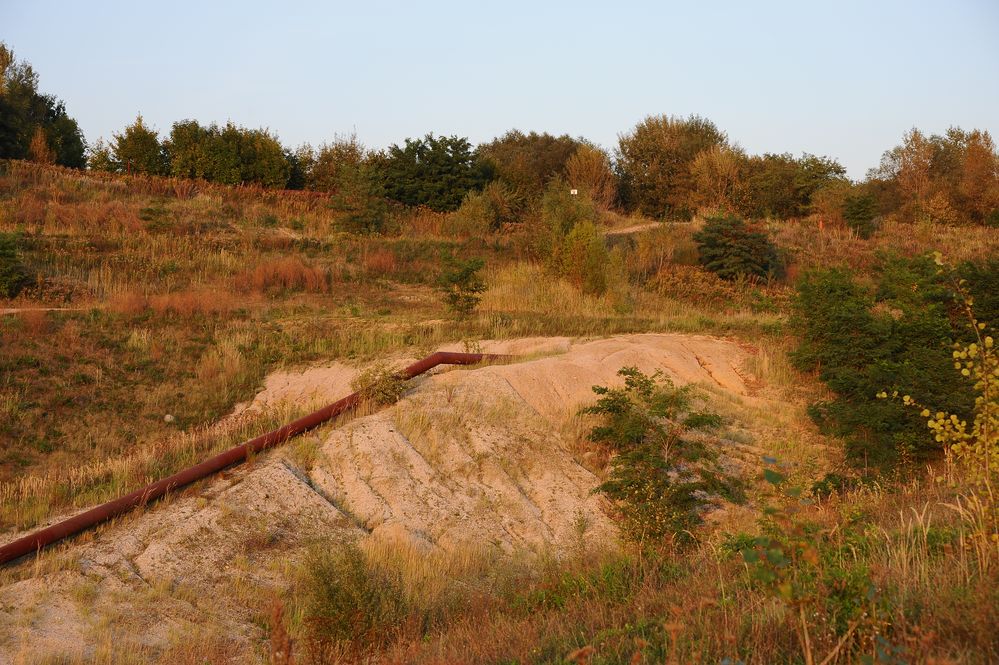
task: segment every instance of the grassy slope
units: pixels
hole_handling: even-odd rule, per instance
[[[424,213],[401,213],[397,235],[367,239],[337,232],[336,217],[321,198],[221,188],[194,193],[191,188],[154,180],[98,179],[15,163],[0,174],[0,232],[19,231],[23,255],[38,284],[10,306],[73,308],[54,312],[25,311],[0,317],[0,530],[29,526],[72,505],[87,505],[179,468],[263,425],[255,422],[220,439],[200,430],[252,394],[265,374],[278,366],[332,359],[369,359],[380,353],[421,354],[444,341],[544,334],[585,335],[671,330],[733,335],[762,347],[758,369],[791,396],[816,390],[812,380],[789,371],[783,358],[787,286],[755,287],[724,284],[697,269],[689,228],[665,228],[620,241],[625,269],[606,296],[587,296],[525,260],[519,237],[461,238],[448,232],[446,219]],[[637,650],[645,661],[738,658],[753,662],[801,661],[801,623],[793,608],[748,578],[730,534],[704,532],[699,546],[667,565],[631,558],[610,561],[582,547],[578,559],[527,570],[493,562],[487,583],[475,565],[441,564],[428,575],[439,588],[458,578],[464,591],[449,606],[414,592],[410,612],[423,619],[385,630],[381,647],[401,660],[447,663],[459,658],[497,662],[560,662],[572,649],[592,645],[594,662],[630,662]],[[837,624],[845,603],[870,602],[871,609],[840,649],[845,662],[878,650],[877,635],[886,635],[908,662],[927,662],[925,654],[979,661],[998,656],[994,552],[975,548],[969,525],[953,509],[955,489],[929,481],[853,490],[809,508],[800,520],[815,522],[821,548],[814,592],[801,602],[816,655],[830,653],[848,627]],[[774,225],[779,244],[794,251],[794,274],[813,265],[845,263],[863,272],[881,251],[916,252],[944,247],[953,259],[986,256],[999,249],[996,231],[888,227],[867,243],[839,231],[820,233],[812,225]],[[431,286],[440,249],[486,258],[490,288],[476,317],[461,324],[446,320]],[[304,657],[303,597],[293,596],[288,620]],[[817,454],[813,442],[787,443],[781,457],[806,459]],[[409,576],[420,567],[396,554],[382,558]],[[807,428],[798,409],[780,428]],[[200,656],[181,650],[165,656],[179,662]],[[860,579],[870,581],[878,593],[855,592]]]

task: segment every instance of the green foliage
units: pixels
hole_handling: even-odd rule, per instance
[[[0,297],[11,298],[16,297],[29,281],[28,273],[20,259],[17,249],[17,237],[11,234],[0,233]]]
[[[832,158],[815,156],[806,153],[798,160],[788,153],[778,154],[768,154],[750,157],[745,165],[747,194],[739,207],[743,213],[750,217],[799,218],[808,214],[814,193],[831,184],[845,181],[845,168]]]
[[[564,175],[568,161],[580,147],[586,145],[583,141],[566,135],[556,137],[549,134],[532,132],[527,135],[518,130],[512,130],[488,143],[480,145],[476,151],[482,160],[490,164],[500,182],[516,195],[518,200],[526,202],[539,196],[552,178]]]
[[[617,155],[617,168],[621,179],[622,197],[627,205],[651,217],[684,220],[689,219],[695,211],[695,181],[690,168],[699,153],[712,147],[728,144],[726,136],[713,122],[696,115],[685,118],[663,115],[647,117],[630,132],[620,137]]]
[[[566,279],[585,292],[598,295],[604,293],[608,286],[610,257],[602,235],[597,227],[597,209],[588,195],[572,195],[569,186],[560,176],[551,181],[541,200],[541,227],[535,231],[535,250],[545,261],[551,272]]]
[[[105,144],[100,138],[97,142],[88,147],[86,162],[88,167],[94,171],[111,172],[116,172],[120,166],[115,162],[114,156],[109,145]]]
[[[443,301],[449,311],[459,318],[465,318],[473,312],[481,299],[481,293],[486,292],[487,286],[478,273],[485,265],[483,260],[479,258],[474,258],[463,260],[456,258],[449,252],[445,252],[442,257],[442,268],[438,281],[438,288],[442,294]]]
[[[845,198],[843,206],[843,217],[849,227],[853,230],[862,238],[866,239],[871,237],[876,229],[875,220],[878,215],[877,201],[872,193],[859,193],[854,195],[849,195]]]
[[[774,595],[790,610],[794,621],[798,624],[798,639],[807,662],[815,662],[809,617],[817,615],[825,616],[836,637],[851,633],[861,626],[861,633],[876,634],[882,629],[877,617],[884,609],[885,602],[879,595],[867,567],[856,561],[856,550],[841,537],[835,545],[826,533],[821,532],[819,525],[806,519],[804,510],[810,502],[802,498],[802,488],[788,485],[784,475],[769,467],[764,470],[763,479],[775,488],[777,501],[764,508],[765,518],[761,520],[762,535],[755,537],[742,536],[734,539],[752,583]]]
[[[799,345],[791,357],[798,369],[818,371],[820,377],[836,395],[809,408],[812,418],[827,431],[845,438],[849,457],[858,462],[885,465],[939,453],[937,448],[925,435],[925,422],[898,402],[874,398],[884,389],[901,394],[919,395],[921,400],[945,412],[969,415],[973,401],[971,390],[951,370],[951,343],[968,335],[955,310],[954,293],[928,256],[914,259],[889,259],[883,263],[875,292],[861,286],[844,270],[832,269],[809,273],[799,282],[793,324],[799,333]],[[970,291],[983,294],[981,319],[995,320],[995,294],[987,294],[999,278],[996,262],[982,265],[961,267],[969,275],[987,272],[975,282],[969,282]]]
[[[407,609],[403,596],[402,581],[397,571],[372,565],[364,554],[356,545],[348,544],[332,550],[326,548],[313,550],[306,566],[304,620],[310,635],[320,650],[332,648],[349,643],[374,645],[387,643],[405,618]]]
[[[374,234],[384,232],[387,226],[389,209],[385,197],[385,188],[380,177],[371,165],[363,163],[356,166],[344,166],[338,174],[338,188],[332,199],[332,208],[344,214],[340,222],[345,231],[362,234]]]
[[[469,140],[455,136],[447,137],[428,134],[423,139],[406,139],[404,146],[392,145],[379,163],[380,173],[384,181],[386,194],[391,199],[410,206],[424,205],[436,211],[452,211],[458,209],[467,193],[472,190],[481,189],[489,179],[488,169],[474,157]]]
[[[265,130],[252,130],[237,126],[230,122],[221,128],[217,125],[201,126],[196,120],[186,120],[174,123],[169,137],[163,146],[169,166],[169,172],[174,176],[190,178],[202,178],[211,182],[233,185],[247,183],[254,183],[273,188],[282,188],[287,185],[291,172],[291,162],[277,138]]]
[[[702,413],[692,421],[690,417],[691,396],[689,388],[677,388],[658,372],[650,376],[633,367],[624,367],[617,373],[625,379],[624,388],[615,389],[595,385],[593,391],[600,396],[595,405],[586,408],[581,412],[599,416],[602,422],[591,430],[589,440],[607,446],[617,453],[612,459],[609,477],[597,489],[614,502],[625,537],[645,546],[675,541],[683,531],[700,521],[699,513],[705,504],[703,493],[710,492],[732,499],[741,499],[741,491],[734,481],[721,479],[704,446],[687,439],[688,421],[697,426],[713,427],[718,420]]]
[[[307,173],[305,184],[308,189],[319,191],[337,192],[349,181],[351,177],[366,161],[367,152],[364,145],[352,134],[347,136],[336,136],[332,142],[323,144],[315,155],[310,154],[302,160]]]
[[[927,426],[934,434],[935,441],[952,454],[971,480],[978,483],[985,491],[983,501],[992,508],[994,504],[992,486],[999,478],[999,357],[987,323],[978,321],[972,308],[974,301],[953,269],[945,264],[938,253],[935,260],[943,275],[949,276],[961,301],[971,341],[954,343],[952,353],[954,370],[971,381],[974,395],[973,421],[969,429],[967,421],[957,414],[940,411],[933,412],[925,405],[920,415],[927,420]],[[902,397],[902,403],[907,406],[917,406],[921,403],[907,394]],[[982,533],[987,538],[999,538],[994,532],[998,522],[992,528],[993,533]],[[886,398],[888,393],[882,392],[879,397]]]
[[[734,216],[715,216],[707,219],[703,228],[692,236],[698,245],[699,261],[703,266],[723,279],[733,279],[750,277],[761,278],[774,276],[782,270],[776,247],[765,232],[755,230],[747,225],[742,219]]]
[[[556,273],[566,278],[585,293],[596,295],[604,294],[608,286],[608,278],[607,269],[609,265],[610,256],[602,235],[591,221],[585,221],[575,225],[555,248],[550,263]]]
[[[355,378],[351,384],[353,390],[360,393],[363,399],[378,405],[388,405],[396,403],[405,391],[407,382],[394,370],[386,363],[375,363]]]
[[[111,150],[114,161],[118,169],[127,173],[141,173],[153,175],[165,175],[169,170],[169,161],[165,150],[159,139],[156,131],[146,126],[140,114],[133,124],[126,127],[122,133],[114,134],[111,144]]]
[[[80,168],[84,167],[86,145],[81,131],[76,121],[67,114],[64,103],[54,96],[38,93],[38,76],[29,63],[17,61],[12,51],[0,42],[0,158],[26,159],[33,156],[31,152],[32,141],[41,129],[46,149],[56,163],[68,167]]]
[[[501,181],[489,182],[481,191],[470,191],[466,194],[461,206],[453,215],[454,228],[463,229],[474,235],[482,235],[500,230],[503,225],[517,221],[516,210],[520,208],[519,198]]]
[[[559,239],[563,238],[577,225],[584,222],[596,223],[598,218],[598,212],[592,201],[588,196],[572,195],[570,188],[563,178],[554,178],[546,189],[541,200],[541,216],[542,226],[552,238]]]

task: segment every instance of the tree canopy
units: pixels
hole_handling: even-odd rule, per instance
[[[406,139],[403,146],[393,144],[379,161],[386,193],[390,199],[412,206],[423,205],[437,211],[452,211],[459,207],[467,192],[480,189],[490,180],[489,168],[475,157],[468,138],[436,136],[430,133],[420,139]]]
[[[83,135],[76,121],[68,115],[64,103],[55,97],[38,91],[38,75],[28,63],[16,59],[14,53],[4,44],[0,42],[0,158],[29,159],[45,162],[52,162],[69,167],[80,168],[84,167],[86,146]]]

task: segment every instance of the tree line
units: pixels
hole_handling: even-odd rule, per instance
[[[327,192],[354,218],[358,229],[377,230],[379,211],[385,200],[446,212],[472,207],[467,213],[489,216],[492,227],[512,222],[543,205],[544,191],[553,184],[578,191],[600,208],[637,212],[656,219],[686,220],[702,210],[757,218],[793,219],[815,214],[826,223],[851,226],[863,236],[872,232],[877,219],[893,214],[902,220],[999,225],[999,154],[988,131],[951,128],[942,137],[911,130],[860,183],[849,180],[841,164],[831,157],[782,153],[748,154],[711,121],[699,116],[650,115],[621,136],[615,149],[609,152],[582,138],[513,130],[475,147],[466,137],[425,135],[382,150],[369,150],[354,136],[339,136],[317,147],[304,145],[292,150],[268,129],[251,129],[231,123],[203,125],[191,118],[175,122],[163,137],[140,116],[105,143],[102,139],[87,148],[81,131],[58,98],[38,92],[35,72],[0,44],[0,157],[32,160],[104,171],[198,178],[211,182]]]

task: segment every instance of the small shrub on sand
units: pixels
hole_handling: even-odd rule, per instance
[[[399,400],[406,388],[406,381],[402,378],[388,365],[384,363],[376,363],[357,376],[351,383],[352,389],[357,392],[361,393],[363,399],[378,405],[387,405],[395,403]]]
[[[600,397],[595,405],[585,408],[582,413],[600,416],[603,422],[591,430],[590,439],[616,450],[608,479],[598,487],[614,504],[624,535],[641,546],[655,549],[673,543],[685,530],[700,521],[699,514],[707,493],[739,499],[739,490],[734,482],[721,479],[705,446],[686,437],[688,430],[715,428],[720,420],[715,414],[692,412],[689,388],[675,388],[670,380],[657,373],[649,376],[632,367],[624,367],[617,373],[625,379],[625,387],[618,389],[596,386],[592,389]]]

